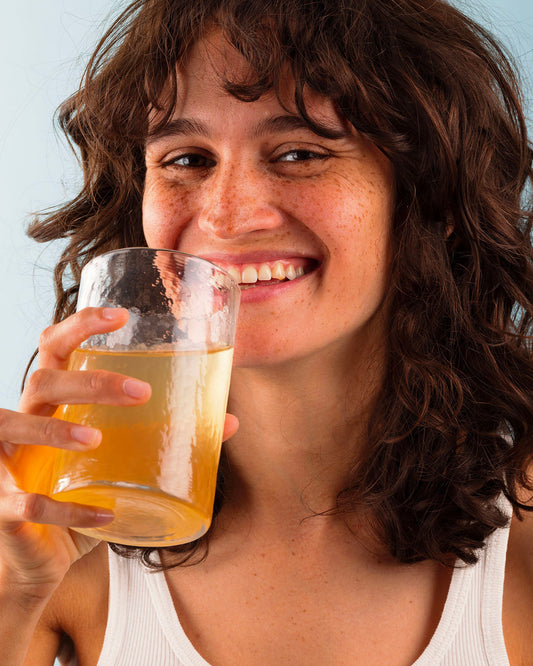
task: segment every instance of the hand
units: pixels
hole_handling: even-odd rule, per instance
[[[22,491],[14,485],[7,469],[26,491],[31,490],[31,478],[25,478],[21,463],[37,456],[45,458],[47,449],[39,448],[44,445],[65,449],[82,451],[97,447],[102,437],[99,430],[66,422],[52,417],[59,404],[83,404],[138,405],[147,401],[151,391],[147,383],[118,374],[102,371],[71,372],[67,370],[69,355],[89,336],[118,329],[126,323],[129,314],[123,309],[87,308],[44,331],[40,339],[38,369],[30,378],[21,397],[18,413],[0,409],[0,458],[4,464],[0,469],[0,563],[0,586],[9,580],[9,584],[33,598],[49,596],[74,561],[93,548],[97,541],[69,529],[73,527],[100,527],[112,521],[114,515],[108,510],[78,504],[55,501],[43,494]],[[223,439],[231,437],[239,426],[235,416],[226,415]]]
[[[70,353],[91,335],[117,330],[127,322],[127,310],[119,309],[87,308],[48,328],[41,335],[39,349],[39,367],[29,379],[21,398],[18,412],[0,410],[0,457],[4,465],[0,470],[0,583],[30,598],[47,597],[53,592],[73,562],[94,547],[97,541],[67,529],[71,527],[97,527],[111,522],[113,515],[107,510],[70,503],[57,502],[44,495],[17,489],[6,471],[11,469],[16,479],[22,474],[15,464],[29,448],[39,452],[42,445],[72,450],[86,450],[98,446],[102,436],[98,430],[62,421],[51,417],[58,405],[91,403],[117,405],[137,405],[147,401],[151,391],[147,383],[115,373],[100,371],[73,372],[66,370]]]

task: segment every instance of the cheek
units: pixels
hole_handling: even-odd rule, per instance
[[[354,303],[371,312],[381,302],[388,288],[391,257],[391,240],[393,207],[392,188],[386,179],[369,177],[363,181],[359,180],[346,196],[347,188],[338,187],[337,196],[329,198],[333,203],[329,211],[323,239],[331,254],[331,260],[328,285],[334,295],[332,302],[354,310]],[[338,290],[338,282],[344,284],[344,289]],[[341,189],[345,195],[341,197]]]
[[[369,168],[363,179],[358,172],[351,179],[342,174],[336,174],[335,181],[329,184],[328,188],[318,188],[314,193],[311,187],[301,198],[300,210],[304,211],[304,216],[310,227],[316,227],[329,250],[353,257],[374,255],[376,259],[387,250],[391,231],[393,211],[392,186],[388,178],[384,178],[382,173]]]
[[[142,208],[143,224],[143,231],[148,247],[171,248],[176,248],[180,233],[186,223],[187,217],[187,200],[184,195],[147,178],[144,191]]]

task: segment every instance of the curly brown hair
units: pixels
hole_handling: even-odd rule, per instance
[[[532,153],[528,143],[517,73],[500,45],[485,30],[442,0],[136,0],[123,12],[100,43],[87,68],[80,90],[60,108],[60,124],[78,150],[84,170],[84,186],[76,198],[30,226],[29,234],[38,241],[69,239],[56,271],[57,299],[56,322],[74,311],[81,268],[95,255],[114,248],[144,244],[141,215],[144,172],[143,150],[151,108],[163,110],[162,125],[169,119],[173,108],[160,109],[163,90],[176,94],[176,67],[185,64],[192,45],[216,27],[251,65],[246,80],[224,80],[227,91],[240,99],[251,102],[270,90],[279,91],[288,66],[296,83],[294,101],[301,116],[313,127],[303,100],[306,86],[334,100],[349,122],[384,152],[395,167],[396,203],[386,377],[371,420],[368,453],[353,465],[351,485],[339,495],[335,511],[348,512],[360,506],[370,507],[378,533],[396,558],[407,563],[428,558],[443,561],[451,554],[470,564],[490,533],[507,522],[496,501],[505,494],[517,513],[524,509],[522,488],[530,489],[527,472],[533,448],[532,265]],[[197,543],[173,548],[181,564],[206,547],[206,536]],[[149,564],[151,549],[115,548],[124,554],[138,553]],[[222,459],[215,509],[223,502],[224,463]]]

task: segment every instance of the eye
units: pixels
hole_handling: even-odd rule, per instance
[[[276,161],[281,162],[303,162],[315,160],[324,160],[330,157],[328,153],[320,153],[307,149],[295,149],[286,152],[279,156]]]
[[[174,166],[188,168],[210,168],[216,165],[215,164],[214,160],[200,153],[186,153],[171,159],[165,162],[164,166]]]

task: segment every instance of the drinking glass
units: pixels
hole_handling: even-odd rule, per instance
[[[198,539],[210,526],[230,379],[235,331],[240,291],[234,279],[225,271],[208,261],[176,251],[142,248],[128,248],[107,253],[94,258],[83,268],[77,309],[91,306],[127,308],[129,315],[126,325],[116,331],[90,337],[70,356],[69,369],[80,371],[103,369],[127,375],[149,382],[153,392],[147,403],[139,406],[63,405],[56,410],[55,417],[100,429],[102,434],[101,446],[88,452],[56,451],[49,493],[55,500],[70,501],[111,508],[115,515],[113,522],[100,528],[76,530],[100,539],[133,546],[168,546]]]

